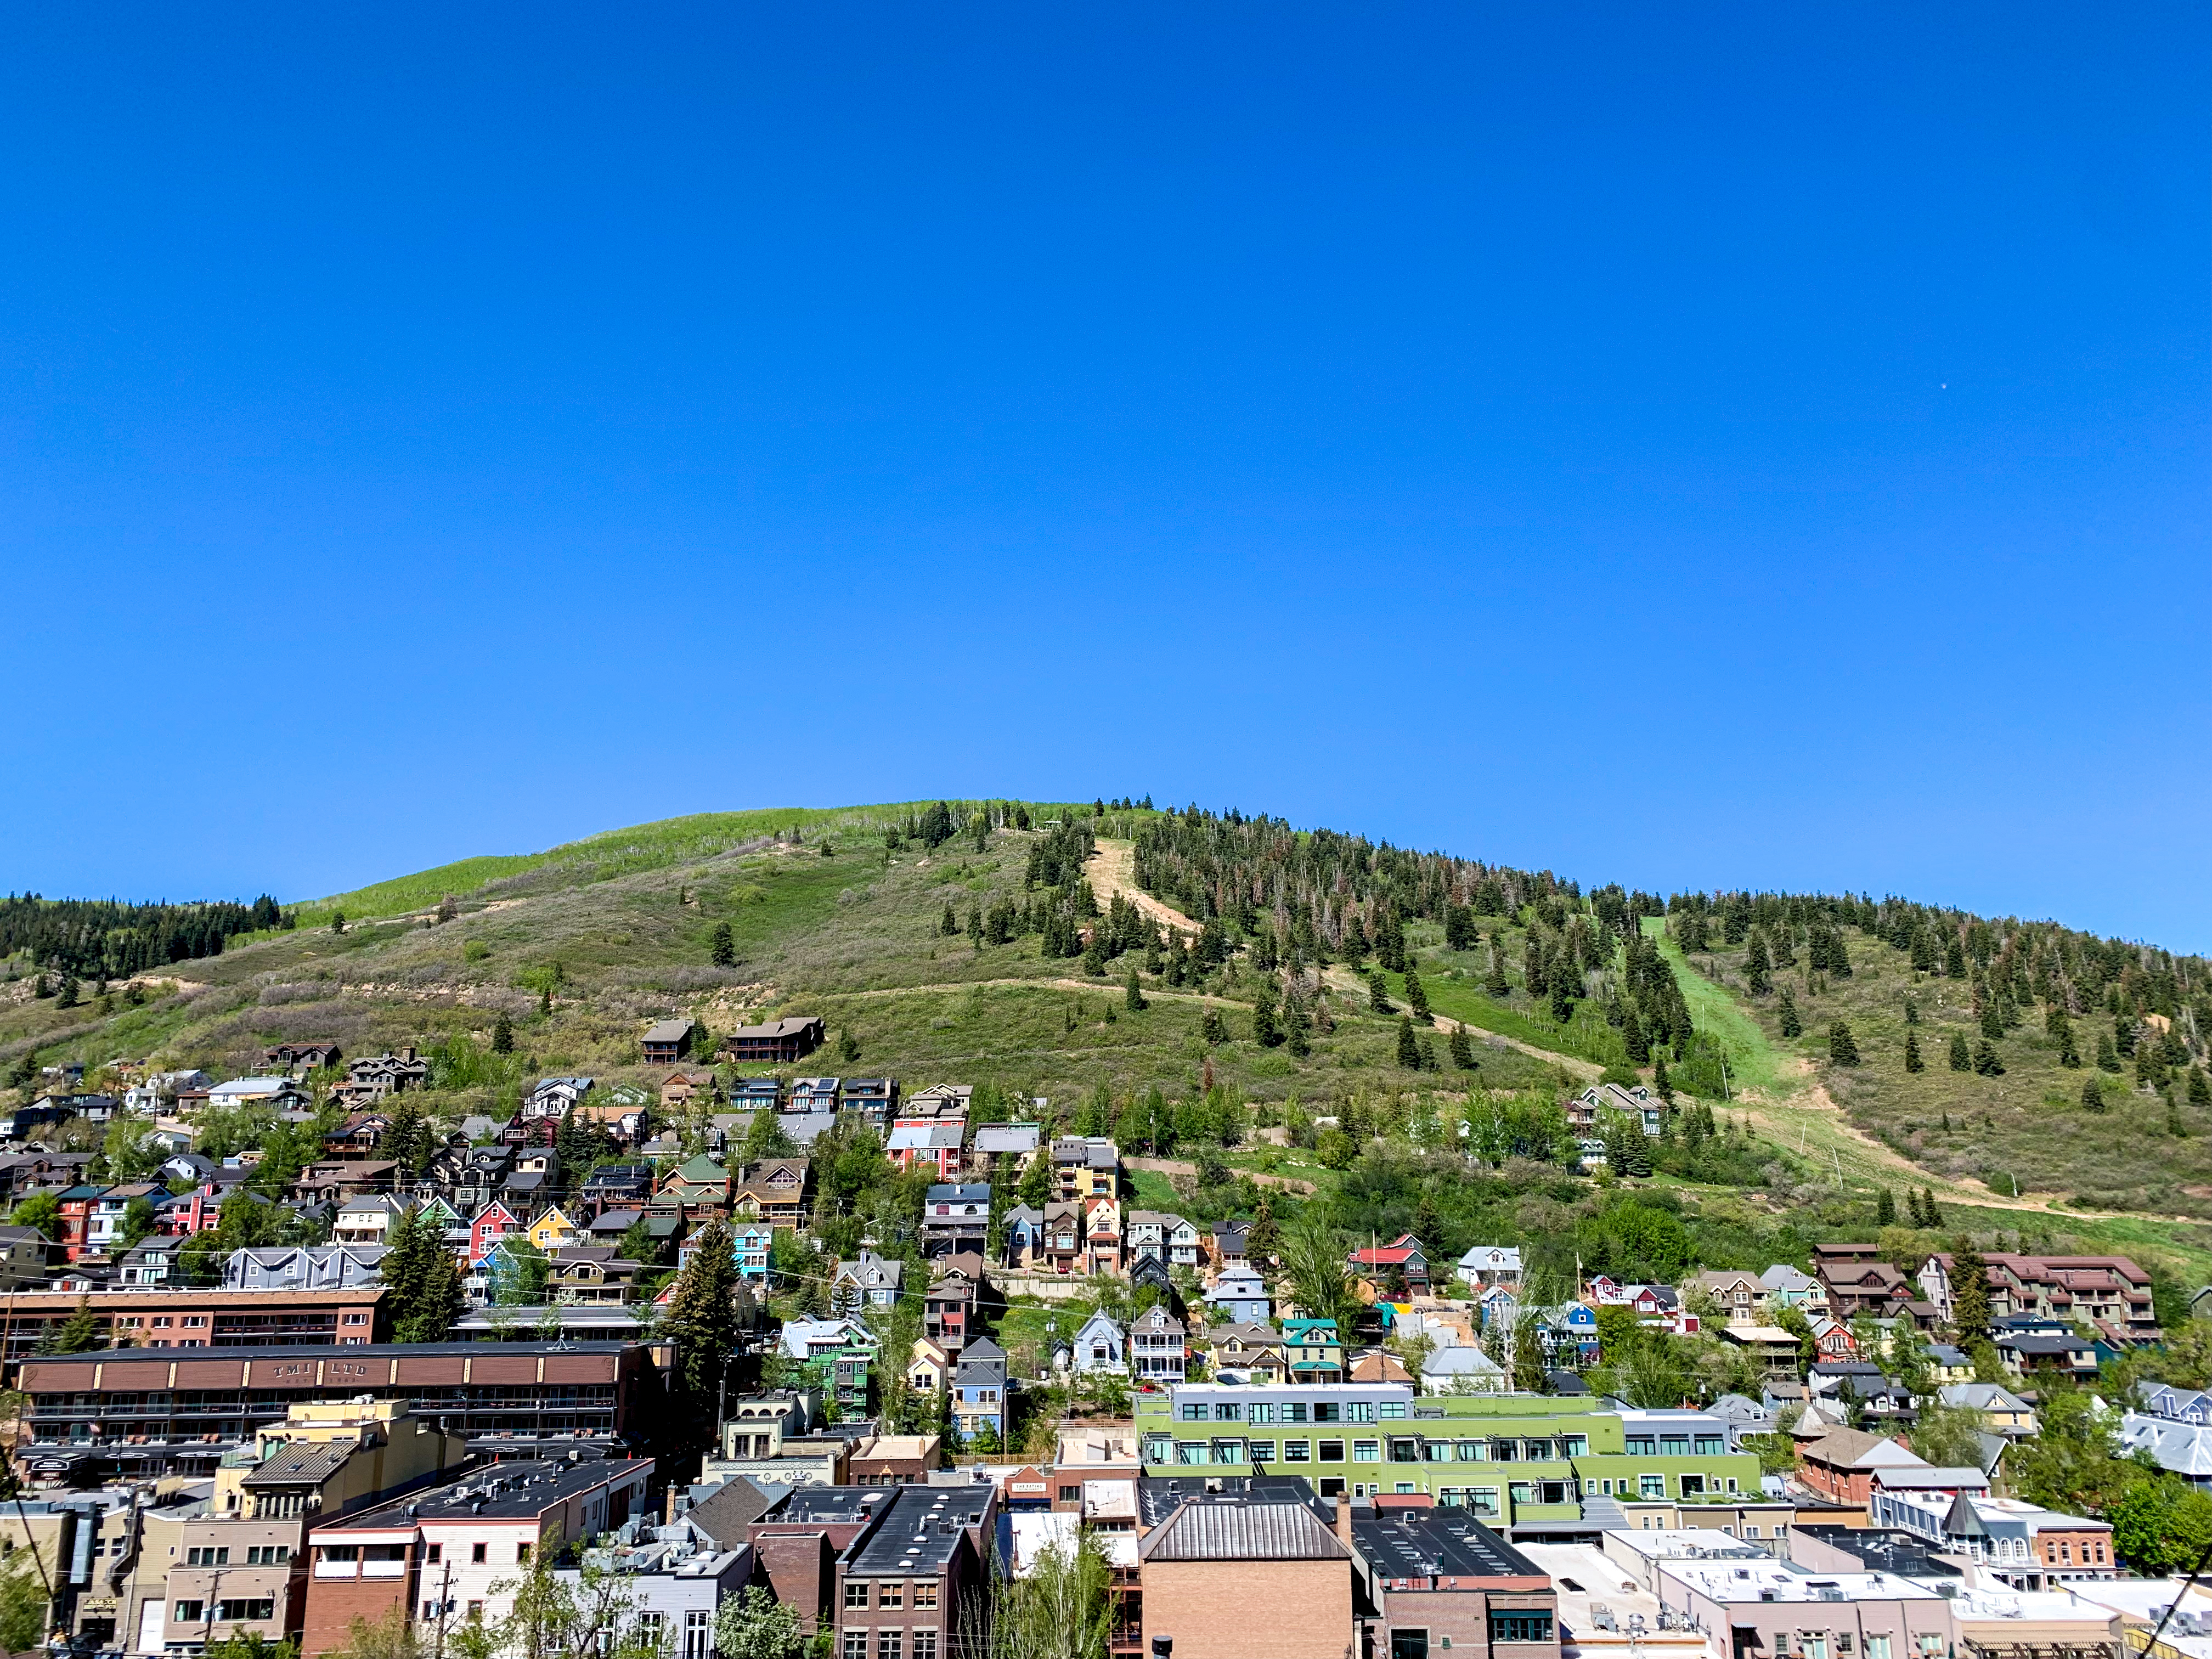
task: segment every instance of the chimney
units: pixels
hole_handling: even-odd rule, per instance
[[[1331,1527],[1341,1541],[1348,1547],[1353,1542],[1350,1524],[1351,1516],[1351,1504],[1347,1498],[1340,1497],[1334,1499],[1322,1500],[1331,1505]]]

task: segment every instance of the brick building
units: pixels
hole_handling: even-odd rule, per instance
[[[1145,1636],[1171,1638],[1176,1659],[1340,1659],[1356,1651],[1352,1553],[1323,1521],[1319,1505],[1265,1495],[1224,1494],[1191,1496],[1139,1542]]]
[[[1431,1509],[1424,1500],[1413,1506],[1378,1511],[1355,1507],[1349,1517],[1356,1574],[1361,1588],[1366,1652],[1392,1659],[1423,1659],[1443,1648],[1486,1659],[1558,1659],[1557,1594],[1549,1576],[1487,1527],[1463,1513]]]

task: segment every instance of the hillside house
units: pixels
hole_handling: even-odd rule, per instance
[[[1133,1379],[1139,1383],[1162,1389],[1182,1383],[1187,1370],[1186,1328],[1161,1304],[1156,1304],[1133,1321],[1129,1329],[1127,1351]]]
[[[964,1123],[957,1120],[939,1122],[902,1123],[894,1127],[886,1143],[886,1155],[894,1166],[902,1171],[920,1169],[929,1172],[943,1182],[951,1182],[962,1173]]]
[[[686,1016],[661,1020],[652,1025],[641,1038],[641,1056],[646,1065],[673,1065],[689,1055],[694,1034],[699,1029],[697,1022]]]
[[[615,1245],[572,1245],[549,1253],[548,1288],[554,1303],[590,1305],[622,1305],[633,1298],[641,1264],[623,1257]]]
[[[656,1200],[659,1205],[696,1209],[703,1206],[725,1213],[730,1206],[732,1182],[728,1170],[702,1152],[663,1176]]]
[[[1500,1285],[1516,1290],[1521,1283],[1522,1269],[1520,1247],[1474,1246],[1463,1254],[1455,1271],[1461,1282],[1477,1293]]]
[[[326,1068],[337,1065],[343,1057],[339,1044],[328,1041],[283,1042],[270,1046],[264,1049],[264,1065],[289,1073],[301,1073]]]
[[[865,1308],[888,1308],[896,1304],[902,1291],[905,1262],[903,1259],[883,1257],[864,1248],[855,1259],[840,1264],[833,1280],[831,1293],[833,1310],[842,1314],[856,1312]]]
[[[1119,1152],[1115,1142],[1102,1137],[1064,1137],[1053,1141],[1051,1150],[1054,1175],[1054,1193],[1060,1200],[1082,1201],[1096,1198],[1112,1198],[1118,1191]]]
[[[1401,1235],[1388,1246],[1358,1249],[1350,1253],[1346,1266],[1356,1279],[1369,1290],[1368,1300],[1402,1300],[1407,1295],[1427,1295],[1431,1287],[1427,1260],[1416,1237],[1409,1233]]]
[[[659,1090],[659,1103],[665,1110],[673,1110],[690,1106],[695,1102],[711,1103],[716,1097],[714,1073],[707,1070],[690,1071],[673,1071],[662,1081]]]
[[[1110,1373],[1125,1375],[1127,1370],[1127,1334],[1120,1324],[1102,1310],[1092,1314],[1075,1333],[1071,1344],[1071,1362],[1073,1370],[1083,1375]]]
[[[880,1128],[896,1117],[899,1101],[899,1086],[896,1079],[886,1078],[856,1078],[843,1080],[842,1109],[857,1112]]]
[[[788,1017],[764,1024],[739,1027],[721,1042],[717,1054],[738,1064],[781,1065],[793,1063],[817,1050],[826,1038],[826,1025],[820,1017]]]
[[[925,1297],[922,1333],[942,1345],[956,1358],[964,1348],[976,1328],[976,1309],[985,1282],[983,1261],[980,1255],[963,1255],[945,1260],[935,1271]]]
[[[2042,1256],[1991,1251],[1984,1257],[1991,1318],[2000,1320],[2024,1316],[2086,1322],[2116,1346],[2160,1340],[2147,1273],[2130,1258],[2117,1256]],[[1954,1259],[1947,1252],[1929,1255],[1917,1273],[1917,1287],[1939,1318],[1948,1321],[1953,1313]]]
[[[757,1220],[769,1226],[803,1230],[807,1224],[811,1160],[795,1158],[763,1160],[745,1166],[732,1185],[730,1201],[732,1217]]]
[[[826,1112],[835,1115],[840,1109],[840,1079],[833,1077],[798,1078],[793,1084],[787,1109],[793,1112]]]
[[[1089,1205],[1085,1217],[1084,1271],[1091,1274],[1121,1274],[1125,1270],[1123,1243],[1124,1237],[1122,1210],[1117,1200],[1100,1199]]]
[[[1231,1324],[1267,1326],[1273,1316],[1272,1299],[1259,1273],[1248,1266],[1224,1269],[1205,1295],[1205,1300],[1216,1316]]]
[[[987,1183],[941,1183],[930,1186],[925,1196],[920,1234],[925,1257],[933,1260],[963,1254],[984,1255],[988,1234],[992,1190]]]
[[[1263,1323],[1237,1322],[1206,1332],[1202,1340],[1206,1351],[1209,1374],[1218,1381],[1237,1376],[1253,1385],[1278,1385],[1288,1381],[1288,1363],[1282,1338],[1273,1328]]]

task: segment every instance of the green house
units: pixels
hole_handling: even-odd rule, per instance
[[[1288,1376],[1296,1382],[1307,1384],[1340,1383],[1344,1379],[1344,1348],[1335,1320],[1331,1319],[1287,1318],[1281,1322]]]

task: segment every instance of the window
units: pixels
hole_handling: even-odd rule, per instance
[[[1379,1441],[1370,1439],[1359,1439],[1353,1443],[1352,1461],[1364,1462],[1377,1462],[1381,1461]]]
[[[1281,1421],[1286,1424],[1302,1424],[1308,1421],[1308,1403],[1304,1401],[1283,1402]]]
[[[187,1566],[210,1566],[228,1565],[229,1551],[228,1547],[190,1547],[187,1551]]]
[[[1340,1439],[1325,1439],[1319,1442],[1318,1460],[1326,1462],[1340,1462],[1344,1461],[1344,1442]]]
[[[1241,1403],[1231,1401],[1215,1402],[1213,1412],[1213,1420],[1220,1422],[1237,1422],[1241,1420]]]
[[[1345,1421],[1371,1422],[1375,1420],[1375,1404],[1370,1401],[1351,1401],[1344,1405]]]
[[[939,1585],[935,1581],[917,1583],[913,1587],[912,1606],[917,1610],[934,1610],[939,1605]]]
[[[1429,1659],[1429,1642],[1427,1631],[1424,1629],[1394,1629],[1390,1632],[1389,1659]]]
[[[1346,1483],[1341,1477],[1322,1477],[1318,1480],[1319,1496],[1325,1498],[1342,1498],[1345,1494]]]
[[[1275,1455],[1275,1443],[1271,1440],[1254,1440],[1249,1443],[1249,1454],[1251,1462],[1256,1465],[1274,1461]]]
[[[1490,1638],[1492,1644],[1518,1642],[1548,1643],[1553,1639],[1553,1618],[1548,1612],[1493,1612],[1490,1614]]]
[[[1389,1461],[1395,1462],[1415,1462],[1422,1461],[1421,1443],[1417,1438],[1394,1438],[1389,1443]]]
[[[1805,1659],[1828,1659],[1827,1634],[1824,1632],[1800,1632],[1799,1636],[1799,1650]]]
[[[1446,1441],[1431,1441],[1425,1443],[1424,1453],[1426,1462],[1448,1462],[1452,1461],[1454,1448],[1453,1443]]]
[[[1586,1436],[1580,1434],[1571,1434],[1560,1437],[1564,1455],[1570,1457],[1578,1457],[1587,1455],[1589,1448]]]
[[[1255,1402],[1249,1408],[1248,1421],[1254,1425],[1273,1424],[1276,1420],[1276,1407],[1273,1402]]]
[[[938,1631],[933,1628],[917,1630],[913,1632],[913,1659],[938,1659]]]
[[[1757,1523],[1747,1523],[1744,1528],[1743,1535],[1747,1540],[1755,1540],[1760,1537],[1760,1528]]]
[[[1313,1420],[1316,1423],[1332,1423],[1342,1420],[1342,1407],[1340,1402],[1331,1401],[1316,1401],[1313,1407]]]
[[[843,1636],[842,1659],[867,1659],[867,1631],[864,1630],[848,1630]]]
[[[249,1547],[247,1553],[247,1565],[280,1565],[289,1561],[291,1553],[289,1546]]]
[[[267,1620],[273,1617],[273,1598],[225,1598],[217,1603],[217,1619],[224,1622]]]
[[[1659,1441],[1661,1455],[1671,1457],[1689,1455],[1691,1442],[1688,1436],[1678,1434],[1661,1435]]]
[[[1627,1454],[1632,1455],[1652,1455],[1656,1454],[1656,1443],[1654,1436],[1647,1435],[1630,1435],[1626,1437],[1626,1449]]]
[[[187,1328],[204,1328],[208,1323],[208,1317],[204,1315],[185,1316],[182,1322],[184,1327]]]
[[[1696,1453],[1700,1455],[1723,1455],[1726,1450],[1725,1436],[1700,1434],[1695,1437]]]
[[[705,1659],[712,1644],[711,1611],[694,1607],[686,1611],[684,1641],[683,1659]]]
[[[897,1609],[904,1607],[905,1584],[902,1582],[889,1582],[879,1585],[877,1606],[882,1608]]]
[[[529,1541],[518,1542],[516,1548],[516,1561],[518,1565],[527,1564],[532,1559],[533,1545]]]
[[[1891,1646],[1891,1638],[1886,1634],[1869,1634],[1864,1639],[1864,1659],[1892,1659]]]
[[[1407,1403],[1404,1401],[1386,1401],[1380,1403],[1379,1413],[1381,1418],[1386,1419],[1401,1419],[1408,1415]]]
[[[1850,1655],[1853,1651],[1853,1636],[1849,1632],[1838,1632],[1837,1637],[1837,1650],[1839,1656]]]
[[[429,1563],[437,1564],[442,1560],[442,1543],[429,1543],[426,1548],[425,1560]]]
[[[1639,1476],[1638,1496],[1647,1499],[1662,1499],[1665,1495],[1665,1485],[1663,1474],[1648,1474]]]
[[[883,1629],[878,1632],[878,1659],[901,1659],[903,1632],[898,1630]]]
[[[849,1581],[844,1585],[843,1607],[847,1609],[864,1609],[871,1606],[871,1584],[865,1581]]]
[[[1311,1443],[1304,1439],[1291,1439],[1282,1442],[1283,1456],[1284,1462],[1303,1463],[1310,1461]]]
[[[1703,1496],[1705,1490],[1705,1478],[1702,1474],[1685,1474],[1678,1477],[1681,1495],[1685,1497]]]
[[[1534,1486],[1532,1482],[1509,1482],[1508,1490],[1511,1500],[1516,1506],[1532,1504],[1535,1501]]]
[[[1176,1448],[1176,1462],[1180,1465],[1203,1465],[1212,1462],[1212,1447],[1206,1442],[1178,1442]]]
[[[1531,1439],[1522,1441],[1522,1455],[1524,1461],[1549,1461],[1553,1455],[1553,1446],[1550,1439]]]
[[[1184,1421],[1205,1421],[1206,1414],[1204,1402],[1183,1402],[1178,1406],[1178,1419]]]
[[[488,1546],[485,1542],[478,1541],[471,1546],[471,1564],[485,1564],[488,1560]]]
[[[173,1606],[173,1622],[179,1624],[193,1624],[201,1622],[204,1611],[204,1602],[199,1600],[178,1600]]]

